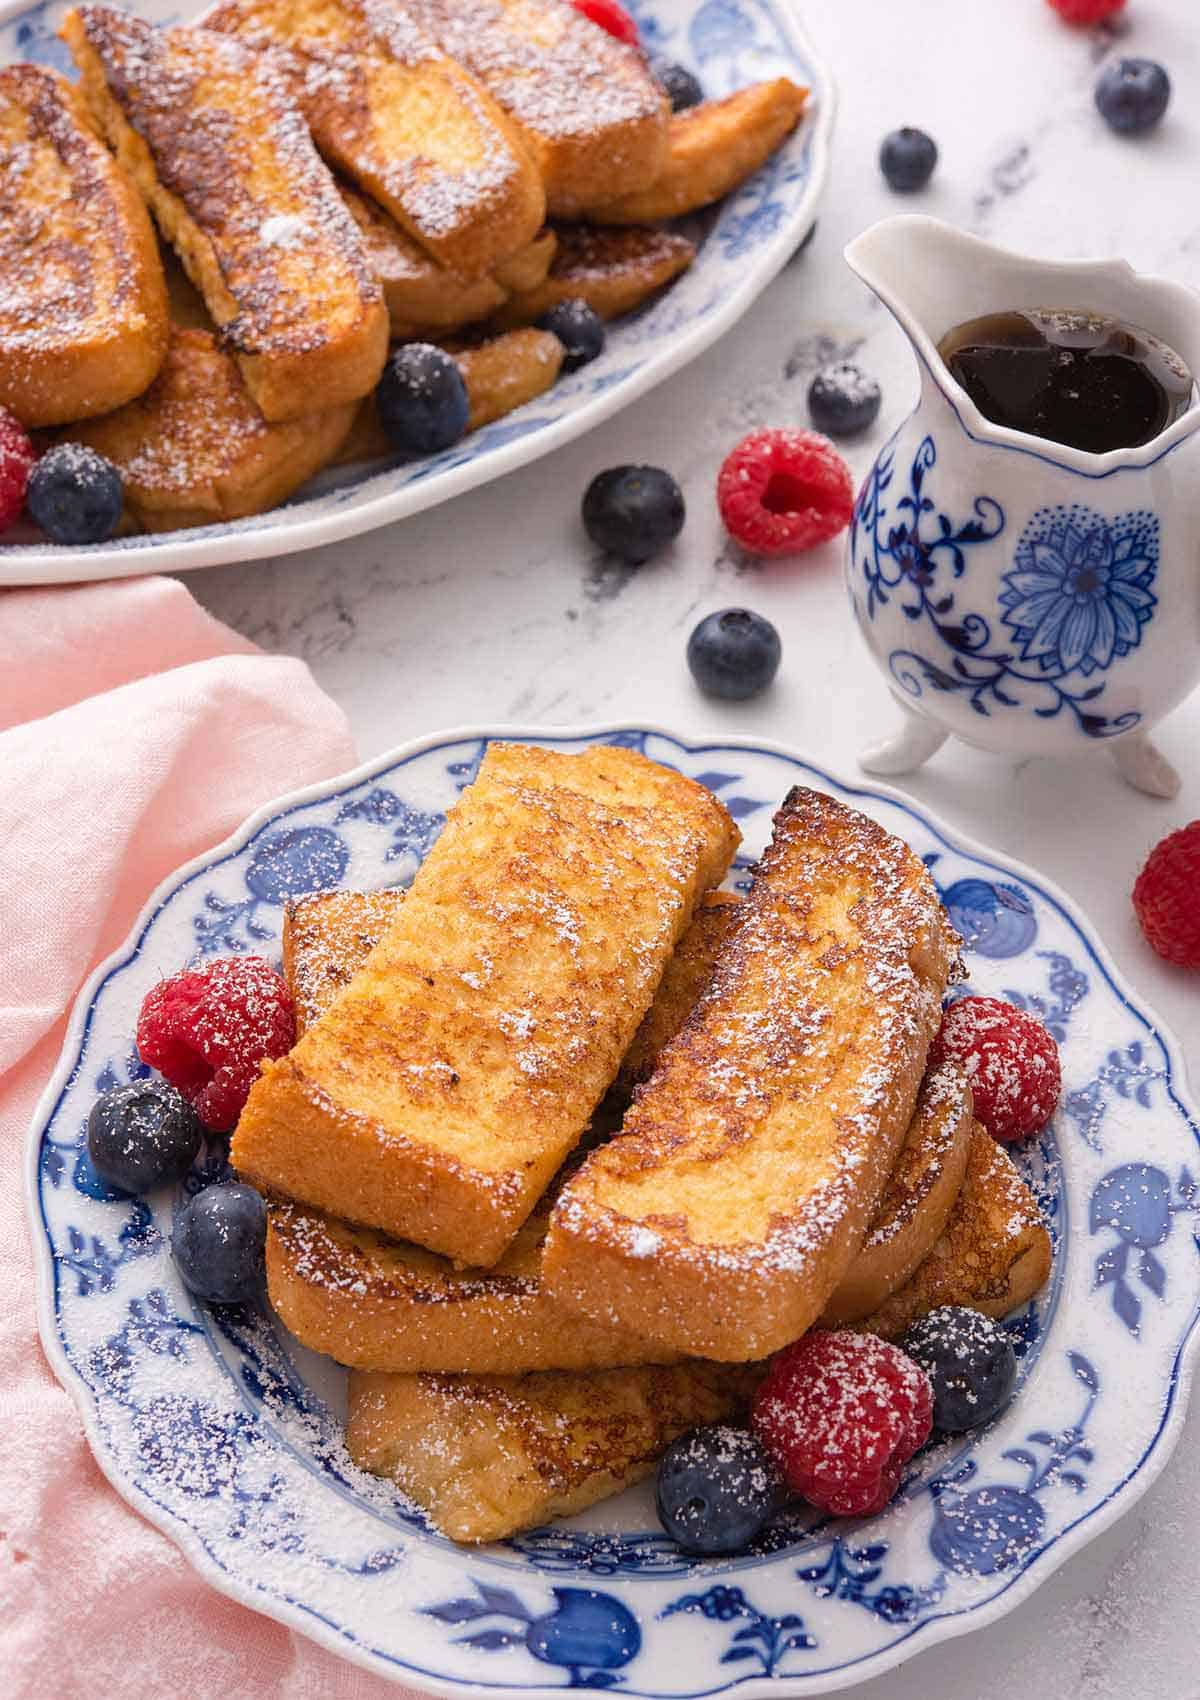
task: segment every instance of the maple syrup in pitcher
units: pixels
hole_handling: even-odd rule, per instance
[[[1088,310],[1026,309],[989,314],[957,326],[944,336],[937,347],[949,370],[988,421],[1094,454],[1140,446],[1151,441],[1193,405],[1193,375],[1172,348],[1142,328]]]

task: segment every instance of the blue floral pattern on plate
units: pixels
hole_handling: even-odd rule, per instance
[[[53,561],[60,579],[197,566],[314,546],[416,512],[550,451],[631,401],[716,339],[768,283],[812,226],[826,166],[834,103],[832,86],[787,0],[638,0],[634,7],[643,38],[651,50],[694,65],[710,95],[723,96],[751,80],[786,75],[814,90],[810,108],[798,130],[760,171],[710,213],[689,223],[701,249],[693,267],[660,297],[612,328],[600,359],[557,383],[551,391],[437,456],[402,464],[381,462],[326,471],[283,506],[268,513],[163,536],[135,535],[86,550],[52,549],[41,543],[0,548],[0,583],[17,583],[41,561]],[[56,31],[71,0],[35,0],[0,22],[0,63],[28,58],[71,72],[71,60]],[[134,8],[160,24],[180,21],[170,0],[129,0]]]
[[[737,813],[746,841],[735,880],[768,838],[772,808],[796,781],[829,789],[906,837],[926,861],[965,933],[971,987],[1037,1010],[1061,1042],[1066,1094],[1052,1128],[1017,1155],[1044,1212],[1054,1248],[1054,1276],[1037,1302],[1005,1323],[1020,1360],[1018,1398],[984,1432],[933,1446],[914,1460],[897,1501],[880,1517],[854,1526],[793,1509],[742,1558],[714,1564],[679,1553],[657,1525],[645,1485],[572,1520],[478,1552],[454,1549],[386,1485],[356,1471],[341,1440],[342,1371],[298,1347],[268,1315],[240,1307],[201,1307],[179,1285],[166,1248],[173,1211],[188,1191],[223,1172],[225,1143],[212,1142],[177,1197],[134,1201],[102,1186],[86,1161],[83,1123],[96,1092],[142,1071],[129,1040],[144,991],[224,932],[226,947],[276,954],[284,901],[331,879],[362,888],[407,882],[487,746],[483,733],[424,743],[272,808],[229,843],[182,871],[155,896],[132,938],[85,990],[31,1140],[28,1178],[38,1242],[43,1335],[52,1360],[79,1400],[92,1444],[127,1498],[177,1539],[213,1584],[378,1670],[445,1692],[461,1684],[516,1695],[581,1685],[686,1700],[736,1687],[804,1695],[876,1674],[923,1645],[995,1616],[1146,1487],[1166,1458],[1180,1421],[1200,1288],[1196,1130],[1174,1050],[1067,904],[1032,874],[966,846],[919,810],[881,789],[847,784],[778,749],[735,743],[693,745],[643,727],[588,734],[526,734],[557,749],[617,741],[701,778]]]

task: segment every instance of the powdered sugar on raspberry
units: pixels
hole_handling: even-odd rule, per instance
[[[834,1515],[870,1515],[882,1509],[897,1491],[903,1465],[928,1438],[932,1427],[932,1389],[926,1373],[901,1350],[873,1336],[815,1330],[777,1356],[757,1396],[751,1418],[754,1431],[781,1469],[791,1489]]]
[[[5,409],[0,409],[0,532],[4,531],[19,518],[23,508],[26,488],[36,457],[29,435],[19,421]]]
[[[143,1002],[137,1026],[137,1048],[142,1059],[161,1073],[189,1100],[207,1128],[225,1132],[236,1123],[263,1060],[284,1055],[294,1042],[295,1025],[292,999],[284,982],[264,959],[252,957],[221,958],[173,976],[154,987]]]
[[[1027,1137],[1045,1125],[1056,1106],[1061,1089],[1061,1071],[1057,1045],[1043,1024],[1029,1013],[1003,1000],[971,995],[955,1002],[946,1013],[930,1054],[931,1065],[938,1066],[947,1059],[958,1062],[965,1071],[973,1091],[976,1116],[994,1137],[1005,1141]]]

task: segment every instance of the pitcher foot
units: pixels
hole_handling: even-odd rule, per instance
[[[1113,745],[1111,752],[1114,763],[1120,776],[1132,787],[1150,796],[1165,799],[1174,798],[1180,791],[1181,777],[1146,734],[1136,733],[1125,736]]]
[[[887,739],[864,750],[859,757],[859,765],[866,772],[882,776],[894,776],[913,771],[923,765],[941,748],[948,734],[929,720],[905,711],[905,720],[900,730]]]

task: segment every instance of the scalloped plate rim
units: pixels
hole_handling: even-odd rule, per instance
[[[798,764],[852,796],[882,799],[919,819],[949,847],[999,873],[1016,876],[1061,908],[1120,1002],[1152,1026],[1174,1072],[1170,1095],[1182,1113],[1196,1121],[1184,1055],[1173,1031],[1136,1001],[1136,995],[1078,905],[1053,882],[1018,859],[993,851],[895,787],[860,778],[851,783],[782,740],[715,733],[691,739],[653,721],[629,720],[562,726],[464,724],[421,735],[328,779],[285,793],[251,813],[235,832],[182,865],[156,885],[121,944],[92,971],[73,1004],[58,1062],[37,1104],[26,1141],[25,1198],[34,1253],[39,1333],[49,1364],[76,1403],[90,1448],[107,1480],[124,1499],[180,1547],[203,1579],[226,1595],[270,1617],[367,1670],[454,1700],[469,1692],[519,1696],[524,1700],[561,1700],[563,1686],[457,1680],[395,1662],[349,1640],[309,1605],[270,1597],[264,1602],[211,1558],[200,1537],[122,1476],[105,1449],[96,1420],[96,1403],[66,1354],[56,1322],[57,1273],[43,1225],[38,1187],[41,1137],[71,1076],[96,998],[108,976],[134,956],[144,930],[168,898],[203,870],[240,852],[261,829],[301,807],[352,788],[441,746],[480,740],[553,741],[595,740],[635,732],[661,737],[692,754],[727,748],[765,754]],[[1200,1290],[1174,1356],[1163,1411],[1154,1435],[1130,1472],[1102,1501],[1052,1538],[991,1599],[928,1617],[882,1648],[837,1666],[777,1677],[744,1677],[691,1692],[686,1700],[736,1692],[753,1700],[829,1693],[875,1678],[924,1650],[1000,1620],[1027,1598],[1069,1559],[1133,1507],[1162,1474],[1178,1442],[1190,1396],[1200,1336]],[[669,1700],[650,1689],[628,1687],[630,1700]]]
[[[676,336],[661,352],[641,361],[636,370],[545,426],[429,478],[341,506],[323,517],[284,519],[243,533],[208,527],[217,534],[189,540],[187,531],[158,533],[158,541],[137,548],[16,545],[9,551],[0,544],[0,588],[142,576],[162,570],[178,572],[301,552],[368,533],[435,506],[537,460],[580,437],[656,387],[720,340],[744,315],[781,270],[814,220],[828,172],[837,96],[832,74],[806,33],[792,0],[762,0],[804,59],[811,74],[812,103],[802,123],[810,126],[804,144],[810,151],[810,171],[792,214],[760,248],[755,262],[715,308]],[[0,27],[32,9],[29,0],[0,0]]]

